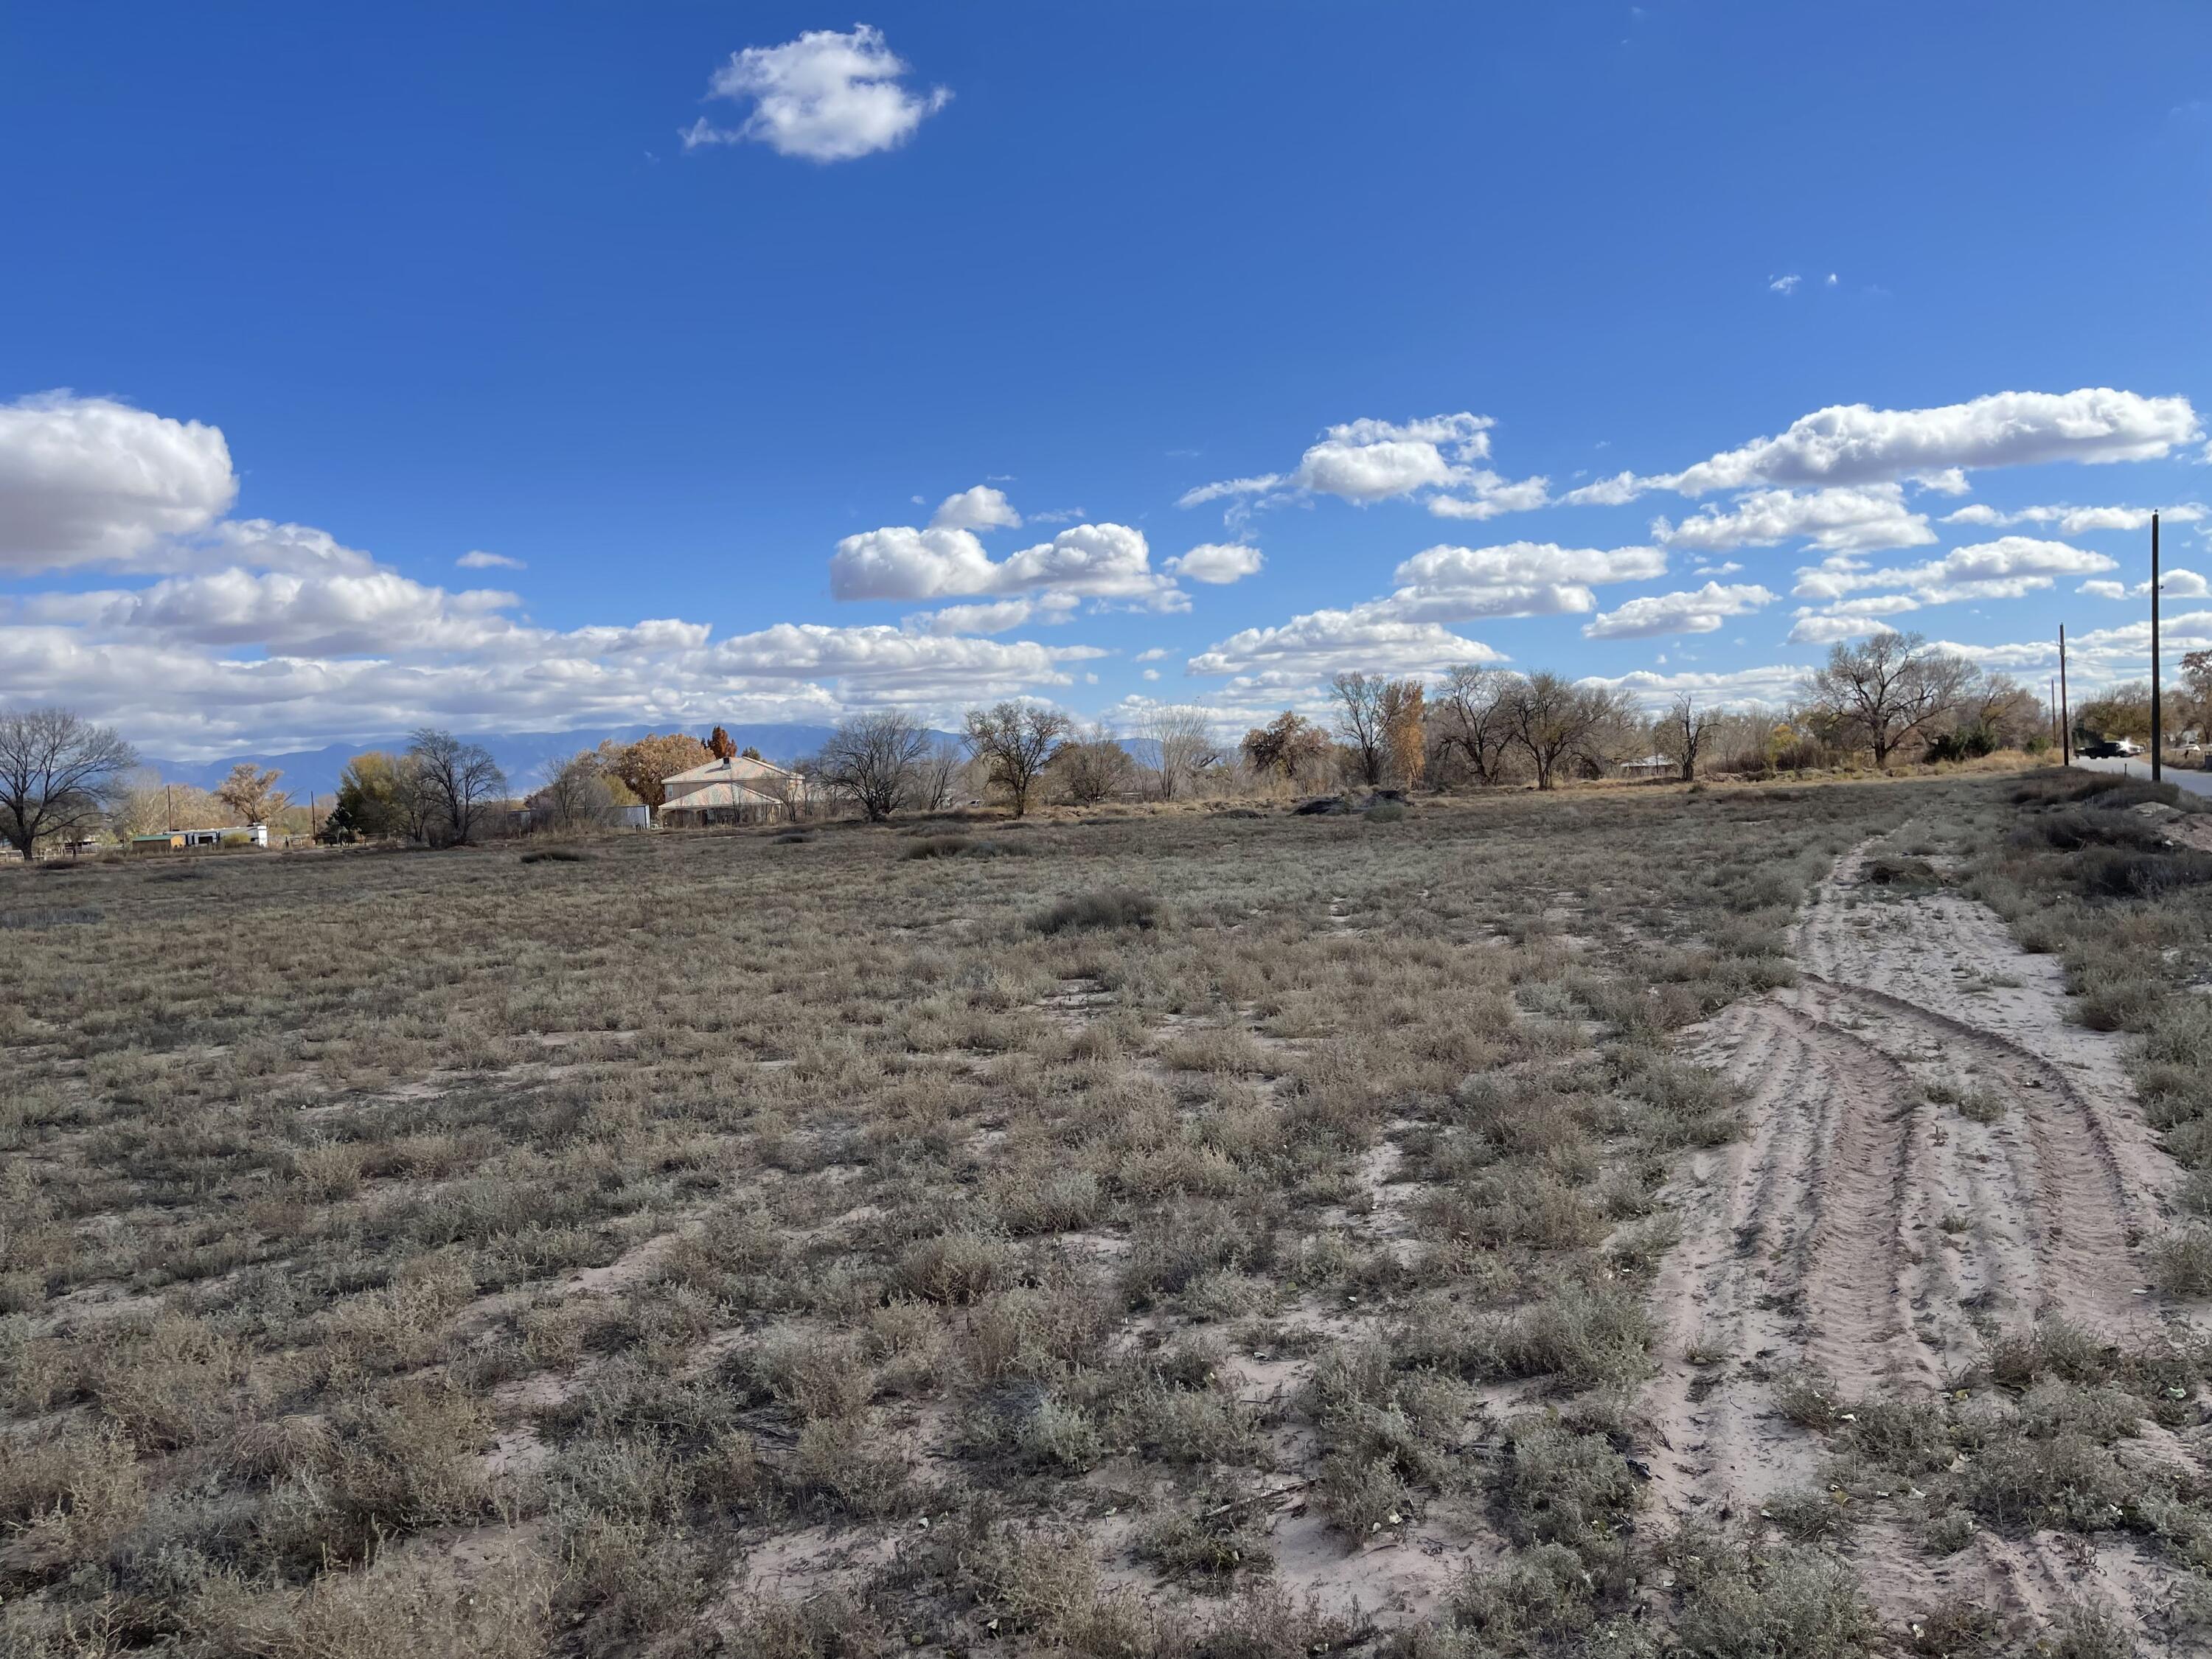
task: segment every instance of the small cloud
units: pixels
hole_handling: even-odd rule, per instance
[[[1139,662],[1147,662],[1164,660],[1171,654],[1169,650],[1164,647],[1152,647],[1137,654],[1133,660]]]
[[[1824,284],[1831,289],[1839,286],[1839,278],[1838,274],[1832,271],[1826,276]]]
[[[779,154],[823,163],[851,160],[902,145],[927,118],[945,108],[953,94],[942,86],[921,94],[901,83],[908,66],[889,49],[880,29],[858,23],[849,33],[813,30],[782,45],[740,50],[710,78],[709,96],[753,104],[746,118],[737,128],[718,128],[702,116],[680,135],[686,149],[749,142],[763,143]]]
[[[1142,678],[1147,682],[1157,681],[1161,678],[1160,670],[1147,668],[1142,672]]]
[[[1769,279],[1769,290],[1784,295],[1793,294],[1803,280],[1799,274],[1792,273]]]
[[[502,568],[519,570],[527,568],[525,562],[518,558],[479,550],[473,550],[463,554],[455,562],[459,567],[470,569]]]
[[[1258,573],[1265,564],[1261,550],[1245,544],[1203,544],[1165,562],[1167,570],[1192,580],[1212,585],[1227,585]]]

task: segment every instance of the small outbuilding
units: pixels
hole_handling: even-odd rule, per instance
[[[1640,758],[1620,763],[1617,769],[1618,775],[1632,780],[1650,780],[1664,778],[1679,775],[1680,765],[1673,757],[1655,754]]]

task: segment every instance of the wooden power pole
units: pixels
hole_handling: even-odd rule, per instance
[[[2154,783],[2162,779],[2162,751],[2163,741],[2160,672],[2160,515],[2154,509],[2151,520],[2150,634],[2150,776]]]
[[[2070,732],[2070,710],[2068,700],[2065,628],[2062,623],[2059,629],[2059,688],[2063,763],[2071,765]]]

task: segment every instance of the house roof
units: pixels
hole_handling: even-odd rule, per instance
[[[780,798],[738,782],[700,782],[677,793],[672,793],[664,804],[661,811],[782,805]]]
[[[726,760],[717,760],[669,775],[664,781],[665,785],[684,783],[738,782],[763,778],[787,778],[795,775],[764,761],[738,756]]]

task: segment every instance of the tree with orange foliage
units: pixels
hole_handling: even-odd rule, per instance
[[[611,739],[600,745],[599,751],[604,770],[628,787],[640,801],[656,810],[665,803],[665,780],[671,775],[706,763],[715,757],[706,744],[688,734],[679,733],[649,734],[628,744],[617,744]]]
[[[737,752],[736,746],[724,727],[716,724],[707,741],[707,747],[714,759],[726,761],[733,757]]]

